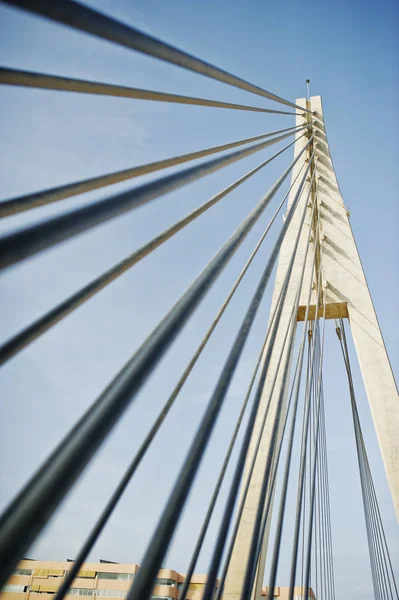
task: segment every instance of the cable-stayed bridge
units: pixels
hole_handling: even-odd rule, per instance
[[[0,239],[0,264],[3,271],[96,227],[277,144],[260,163],[139,248],[1,344],[0,361],[4,364],[28,346],[217,204],[283,154],[288,162],[286,168],[159,323],[37,471],[7,508],[0,521],[0,560],[3,585],[50,519],[156,369],[168,349],[179,342],[179,334],[268,207],[274,211],[202,339],[79,552],[55,599],[63,599],[145,456],[190,375],[239,286],[245,284],[245,276],[273,226],[280,230],[259,274],[255,293],[241,315],[237,315],[236,333],[202,417],[129,592],[129,600],[151,598],[155,580],[178,525],[268,285],[272,285],[272,270],[277,267],[270,316],[239,414],[221,465],[215,465],[218,475],[191,559],[179,600],[188,598],[189,586],[238,437],[233,475],[212,553],[203,598],[247,599],[260,597],[267,555],[271,563],[267,599],[272,600],[282,548],[282,536],[290,479],[295,481],[296,509],[289,551],[291,559],[289,598],[308,597],[311,586],[318,599],[335,599],[333,548],[323,375],[328,367],[324,359],[325,329],[334,327],[348,384],[375,598],[380,600],[399,597],[358,412],[347,339],[352,334],[396,513],[399,516],[399,396],[330,155],[321,98],[316,96],[289,101],[81,4],[67,0],[11,1],[7,3],[102,39],[273,101],[268,107],[244,105],[7,68],[0,68],[0,84],[107,96],[231,110],[295,116],[295,125],[250,137],[83,180],[1,201],[0,216],[6,218],[69,198],[104,188],[104,198],[9,232]],[[152,174],[151,180],[115,194],[107,192],[108,185]],[[178,170],[164,176],[161,170],[181,165]],[[276,523],[274,536],[269,535],[272,516]],[[297,472],[293,467],[293,455],[300,456]],[[288,182],[288,193],[281,191]]]

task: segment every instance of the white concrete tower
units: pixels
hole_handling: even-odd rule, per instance
[[[309,108],[314,112],[316,139],[316,169],[317,203],[322,251],[322,286],[312,292],[310,318],[314,318],[316,306],[316,293],[320,294],[319,318],[322,314],[324,297],[326,304],[326,319],[348,318],[357,354],[396,513],[399,521],[399,395],[350,224],[337,181],[329,150],[324,123],[321,96],[316,96],[307,101],[299,98],[295,104]],[[240,600],[242,588],[266,459],[269,448],[271,429],[277,398],[281,388],[281,367],[271,403],[268,417],[244,509],[226,581],[224,600]],[[245,482],[276,368],[302,268],[309,228],[313,226],[309,207],[296,258],[277,338],[275,344],[244,473]],[[307,183],[297,210],[281,248],[272,303],[272,310],[277,300],[290,258],[310,184]],[[297,321],[303,321],[311,277],[315,282],[320,266],[320,252],[316,256],[316,274],[312,276],[311,269],[314,254],[310,249],[308,256]],[[255,597],[258,600],[263,579],[268,536],[266,532],[258,570]],[[310,154],[306,151],[293,170],[292,182]],[[295,157],[302,150],[307,140],[299,134],[295,145]],[[290,194],[288,207],[292,202],[300,181],[300,175]],[[298,114],[297,125],[302,125],[307,118]]]

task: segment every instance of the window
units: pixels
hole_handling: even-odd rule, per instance
[[[54,582],[52,584],[51,582],[49,583],[40,584],[39,588],[40,593],[51,593],[53,594],[57,592],[59,587],[59,584]],[[32,586],[31,588],[33,592],[34,590],[34,586]]]
[[[172,579],[164,578],[157,578],[156,581],[156,585],[164,585],[169,586],[176,587],[176,581]]]
[[[15,569],[13,574],[16,575],[30,576],[31,575],[33,571],[29,569]]]
[[[93,595],[94,594],[94,590],[86,588],[70,588],[68,591],[68,595],[89,596]]]
[[[128,590],[116,590],[104,589],[101,589],[97,590],[97,596],[107,597],[124,598],[128,595],[127,594]]]
[[[27,586],[21,585],[10,584],[6,584],[2,589],[1,591],[3,592],[22,593],[23,593],[27,590]]]
[[[98,578],[100,579],[117,580],[132,580],[133,578],[133,574],[131,573],[126,573],[104,572],[98,572]]]
[[[47,578],[49,574],[49,569],[35,569],[34,572],[34,576],[38,578]]]
[[[203,583],[190,583],[189,590],[191,591],[189,592],[194,591],[199,591],[204,589],[205,584]]]

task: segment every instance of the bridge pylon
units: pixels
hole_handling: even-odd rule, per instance
[[[244,484],[247,479],[261,425],[277,369],[277,381],[272,394],[268,415],[244,507],[227,576],[224,594],[224,600],[240,600],[265,465],[270,445],[271,429],[283,382],[283,366],[278,367],[279,355],[283,352],[282,366],[292,358],[284,348],[284,338],[291,316],[290,309],[294,302],[303,266],[309,231],[313,227],[311,242],[316,245],[316,257],[314,270],[312,252],[307,254],[304,279],[296,321],[303,321],[307,304],[307,292],[313,279],[313,288],[309,314],[310,319],[321,318],[325,309],[325,319],[348,318],[382,457],[396,513],[399,521],[399,395],[357,247],[335,173],[326,134],[321,96],[314,96],[309,99],[297,99],[296,104],[313,111],[315,139],[315,178],[309,178],[281,248],[274,289],[271,315],[277,302],[292,254],[308,192],[311,185],[308,216],[302,232],[279,328],[264,388],[243,478]],[[259,599],[264,573],[270,523],[266,529],[258,566],[254,598]],[[288,202],[289,209],[298,190],[300,179],[298,175],[304,166],[304,160],[309,160],[312,150],[312,144],[294,167],[292,174],[293,183]],[[294,149],[296,157],[302,151],[308,140],[298,134]],[[309,120],[308,112],[296,117],[298,126]],[[311,210],[316,201],[315,211]]]

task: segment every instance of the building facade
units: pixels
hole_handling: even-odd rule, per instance
[[[62,583],[67,572],[71,567],[72,561],[59,562],[49,561],[22,560],[0,593],[0,600],[54,600],[54,595]],[[103,561],[97,563],[85,563],[70,588],[68,596],[81,596],[83,600],[93,600],[97,597],[105,600],[109,598],[121,599],[126,597],[130,586],[139,568],[138,564],[122,564]],[[186,576],[174,570],[162,569],[159,573],[152,595],[152,600],[166,600],[177,599]],[[201,600],[205,586],[207,576],[194,574],[191,579],[187,600]],[[274,597],[278,600],[288,600],[288,588],[276,587],[274,591]],[[303,600],[302,589],[296,587],[294,600]],[[308,600],[316,600],[311,589]],[[266,596],[268,588],[262,588],[262,597]]]

